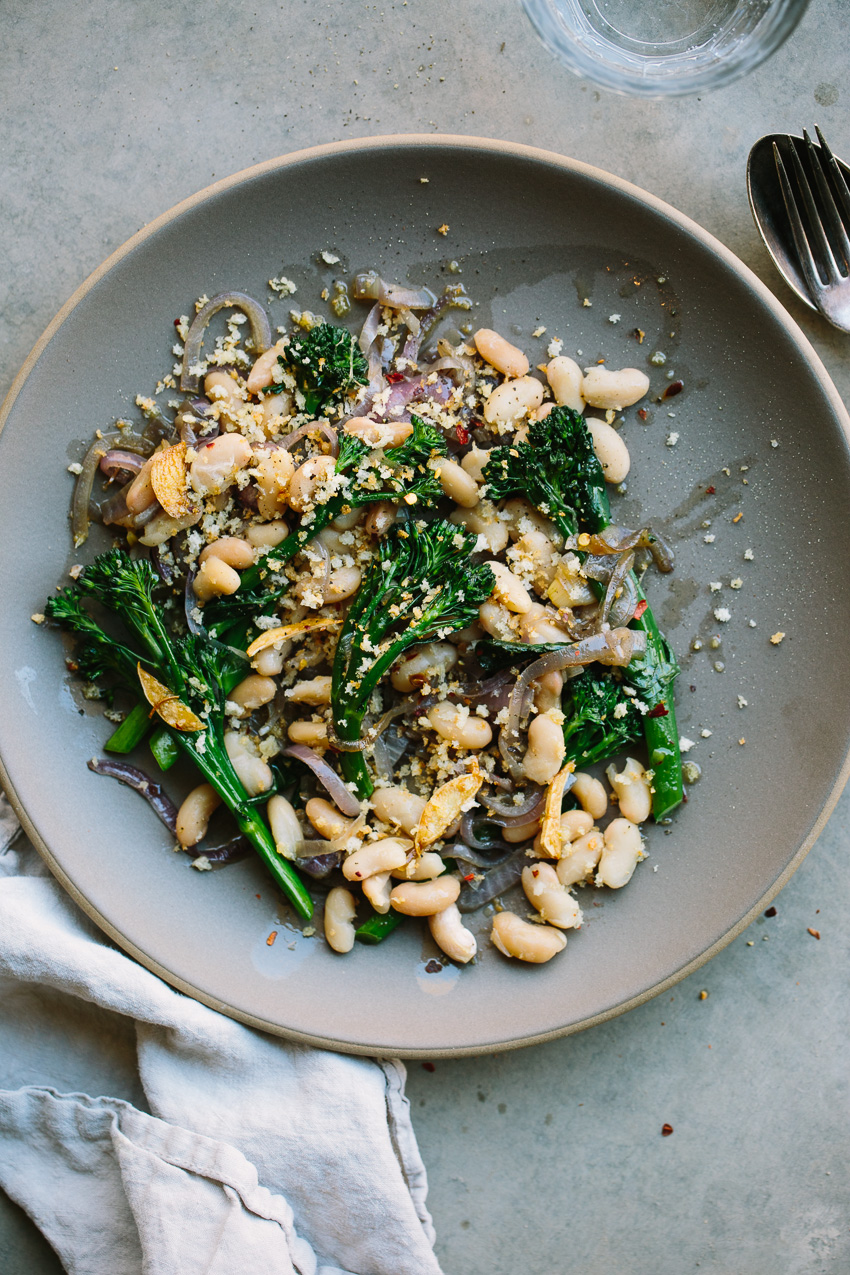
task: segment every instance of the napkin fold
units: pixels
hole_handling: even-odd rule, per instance
[[[432,1247],[435,1236],[425,1202],[427,1184],[404,1093],[403,1064],[354,1058],[291,1043],[244,1026],[181,994],[114,947],[78,909],[21,836],[4,798],[0,798],[0,1185],[31,1217],[73,1275],[229,1275],[244,1270],[265,1275],[441,1275]],[[106,1097],[78,1091],[95,1075]]]

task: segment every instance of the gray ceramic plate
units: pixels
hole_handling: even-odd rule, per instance
[[[5,404],[0,446],[4,499],[0,507],[0,577],[5,603],[0,620],[0,746],[6,783],[28,831],[72,896],[120,945],[177,987],[246,1022],[305,1041],[357,1052],[426,1056],[500,1049],[576,1030],[630,1008],[695,968],[737,934],[788,878],[816,837],[845,780],[850,722],[850,671],[844,645],[850,622],[843,512],[850,506],[849,420],[814,351],[770,293],[722,245],[673,209],[613,177],[554,155],[505,144],[461,138],[400,137],[320,148],[262,165],[204,191],[140,232],[83,285],[41,339]],[[648,858],[622,893],[584,897],[588,922],[561,957],[540,968],[510,963],[490,948],[473,968],[426,973],[433,951],[414,924],[379,948],[358,948],[344,960],[291,928],[259,866],[251,862],[201,876],[167,846],[161,827],[135,795],[85,769],[107,732],[102,718],[79,708],[66,676],[59,639],[29,622],[59,578],[68,550],[69,464],[95,429],[107,427],[171,365],[172,321],[200,295],[236,288],[264,297],[268,278],[283,271],[298,282],[300,306],[321,309],[318,293],[335,271],[316,262],[322,248],[336,251],[347,271],[371,266],[409,283],[440,283],[454,258],[478,307],[475,323],[495,326],[540,356],[553,335],[586,364],[601,358],[650,370],[653,386],[645,425],[630,409],[625,430],[634,464],[617,518],[633,525],[647,517],[673,537],[679,553],[675,577],[650,581],[656,612],[681,654],[680,720],[705,775],[669,829],[651,829]],[[672,372],[685,383],[683,392],[661,405],[654,400]],[[291,303],[275,305],[281,324]]]

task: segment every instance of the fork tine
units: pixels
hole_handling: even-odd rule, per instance
[[[795,145],[793,137],[790,146],[791,167],[806,211],[809,227],[809,238],[814,241],[814,247],[819,251],[821,263],[825,267],[827,282],[834,282],[840,277],[832,250],[826,235],[810,185]]]
[[[835,191],[842,206],[846,226],[850,226],[850,189],[844,174],[822,133],[820,129],[816,124],[816,131],[821,151],[826,158],[828,169],[834,184]]]
[[[818,273],[796,201],[781,154],[775,142],[773,148],[774,159],[785,205],[791,227],[797,253],[807,285],[815,298],[822,292],[824,285]]]
[[[826,224],[826,229],[832,236],[833,244],[837,244],[843,257],[845,266],[850,267],[850,242],[832,193],[824,168],[823,157],[812,141],[807,131],[803,129],[803,136],[821,202],[822,219]]]

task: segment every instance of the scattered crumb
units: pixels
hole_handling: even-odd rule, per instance
[[[559,338],[555,338],[548,344],[547,353],[550,359],[557,357],[560,353],[563,347],[563,341]],[[582,352],[578,351],[576,352],[580,354]]]
[[[710,738],[713,732],[710,729],[704,728],[700,732],[701,738]]]
[[[707,990],[704,989],[699,992],[699,1000],[705,1000],[708,998],[709,994]]]
[[[340,260],[339,256],[326,250],[322,250],[320,254],[321,258],[326,264],[331,265],[338,264]]]
[[[443,236],[447,236],[449,229],[449,225],[446,223],[444,223],[437,228],[437,233]]]
[[[771,447],[776,448],[780,445],[777,439],[772,439],[770,440],[771,444]]]
[[[739,577],[735,577],[730,582],[730,587],[734,590],[738,590],[742,588],[743,580]]]
[[[277,931],[272,931],[268,936],[266,940],[266,946],[272,947],[277,937]]]
[[[714,543],[716,538],[713,533],[709,533],[704,536],[703,540],[705,544],[710,544]]]
[[[757,627],[757,623],[755,620],[751,619],[748,622],[748,626],[752,628],[753,628]]]
[[[67,466],[68,472],[76,476],[80,475],[82,471],[82,466],[80,462],[73,462]]]
[[[38,625],[45,623],[45,615],[42,613],[35,613],[31,615],[31,621]]]
[[[728,608],[722,607],[715,609],[713,613],[716,620],[722,623],[728,622],[731,617],[731,613]]]
[[[585,297],[582,303],[583,307],[591,307],[592,303],[589,298]]]
[[[709,584],[710,592],[717,592],[721,590],[722,586],[722,582],[718,581],[711,581]]]
[[[532,332],[532,337],[538,338],[545,334],[547,330],[545,326],[540,326]]]
[[[621,314],[612,314],[608,316],[608,321],[613,324],[619,323],[621,320]]]
[[[420,177],[419,180],[421,184],[428,184],[429,182],[429,178],[427,177]]]
[[[746,742],[746,740],[744,737],[740,737],[738,741],[739,746],[744,746]]]
[[[778,631],[769,638],[771,644],[775,645],[779,645],[785,637],[785,633],[781,631]]]
[[[806,932],[816,939],[820,941],[821,936],[819,931],[813,928],[808,927]]]
[[[739,709],[743,709],[748,706],[748,702],[740,693],[737,697],[737,705]]]
[[[689,738],[682,736],[679,740],[680,753],[688,753],[695,745],[695,741],[689,739]]]
[[[743,512],[738,512],[732,520],[733,523],[736,524],[744,517]]]
[[[679,439],[680,435],[678,432],[671,432],[666,439],[666,445],[669,447],[674,447],[677,443]]]
[[[744,552],[743,556],[744,560],[748,561],[752,561],[754,558],[754,553],[751,548],[747,548]]]

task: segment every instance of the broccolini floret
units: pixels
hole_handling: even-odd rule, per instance
[[[331,700],[334,729],[339,741],[355,743],[360,739],[363,721],[376,687],[395,662],[410,646],[466,627],[477,617],[479,605],[489,597],[496,583],[491,567],[471,560],[477,537],[442,519],[429,523],[419,522],[393,528],[384,538],[352,603],[340,635],[333,667]],[[374,788],[361,751],[343,752],[341,767],[346,780],[354,783],[361,798],[369,796]]]
[[[630,696],[626,694],[623,682],[611,674],[602,674],[592,666],[583,673],[567,682],[562,701],[562,709],[565,715],[564,728],[567,761],[573,760],[578,769],[603,761],[625,748],[643,734],[642,719]]]
[[[304,334],[292,337],[278,358],[279,363],[295,377],[297,387],[305,396],[304,410],[307,415],[315,416],[332,405],[338,405],[355,390],[368,383],[368,364],[359,347],[356,336],[347,329],[327,323],[322,323]],[[285,386],[273,384],[266,392],[281,392]]]

